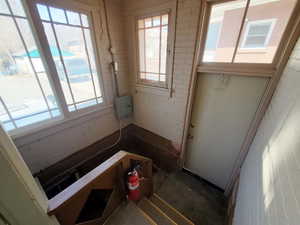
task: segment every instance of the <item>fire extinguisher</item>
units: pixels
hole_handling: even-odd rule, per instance
[[[134,169],[128,173],[127,183],[128,187],[128,199],[132,200],[133,201],[138,201],[140,198],[140,188],[139,190],[140,182],[139,175],[136,169]]]

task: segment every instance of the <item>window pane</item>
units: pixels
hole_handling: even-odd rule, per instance
[[[43,20],[50,21],[50,18],[49,13],[47,7],[47,6],[39,4],[37,4],[38,11],[41,19]]]
[[[75,111],[93,105],[98,104],[103,102],[99,79],[99,75],[97,71],[95,49],[94,51],[93,41],[87,15],[71,11],[66,10],[67,19],[69,24],[59,24],[51,22],[45,22],[43,23],[45,31],[50,47],[51,52],[53,57],[60,80],[63,91],[65,96],[69,111]],[[70,25],[77,25],[76,27]]]
[[[73,102],[70,90],[68,84],[66,76],[64,70],[62,61],[60,60],[60,56],[59,49],[58,49],[54,34],[52,29],[51,24],[44,22],[43,25],[47,38],[50,48],[51,53],[54,60],[55,65],[60,79],[61,81],[61,85],[63,90],[64,96],[66,100],[67,104],[72,104]],[[72,56],[71,55],[71,53],[65,52],[62,53]]]
[[[139,57],[140,71],[146,71],[145,64],[145,30],[140,30],[138,31],[139,33]]]
[[[5,0],[0,0],[0,13],[9,14],[10,14],[8,7]]]
[[[146,50],[145,48],[146,56],[146,72],[154,72],[159,73],[159,58],[160,38],[160,28],[151,28],[145,30],[146,42]]]
[[[153,20],[153,26],[159,26],[160,24],[160,16],[156,16],[158,17],[154,17]]]
[[[138,31],[139,63],[140,79],[144,80],[157,81],[166,81],[167,54],[168,42],[168,14],[163,14],[165,15],[156,16],[138,20]],[[162,24],[161,20],[164,20],[164,25]],[[162,76],[162,78],[159,77]]]
[[[162,25],[167,25],[168,23],[168,14],[164,15],[162,15]]]
[[[169,27],[166,26],[162,27],[161,40],[161,58],[160,73],[166,74],[166,68],[167,52],[167,48],[168,32],[168,28]]]
[[[66,26],[68,25],[55,25],[55,30],[57,34],[59,45],[62,51],[69,53],[73,56],[65,55],[64,53],[63,58],[69,80],[74,97],[76,102],[87,100],[95,97],[89,66],[87,58],[85,51],[85,46],[82,32],[81,28]]]
[[[50,8],[50,12],[52,19],[52,21],[62,23],[67,23],[67,20],[66,19],[64,10],[56,8],[50,7],[48,8]]]
[[[244,12],[246,5],[246,0],[240,0],[214,5],[213,6],[211,12],[207,35],[206,39],[204,55],[202,61],[205,62],[231,62],[233,57],[234,51],[237,41],[239,32],[241,25]]]
[[[143,21],[145,21],[145,27],[151,27],[152,25],[152,18],[147,18]]]
[[[66,11],[68,19],[69,24],[76,25],[80,25],[80,21],[79,14],[75,12],[70,11]]]
[[[89,23],[88,20],[87,15],[83,14],[81,14],[82,25],[85,27],[89,27]]]
[[[138,20],[138,28],[144,28],[144,21],[145,20],[142,19]]]
[[[155,81],[159,81],[159,74],[147,73],[146,74],[146,79],[149,80]]]
[[[297,0],[277,0],[263,1],[251,0],[246,19],[240,42],[234,62],[247,63],[272,63],[274,56],[276,52],[284,31],[289,20],[291,14]]]
[[[51,89],[48,78],[44,70],[44,67],[37,48],[27,19],[16,18],[16,22],[21,32],[19,35],[16,25],[11,17],[4,16],[0,16],[0,29],[6,31],[0,33],[0,95],[1,99],[0,104],[0,119],[4,124],[5,129],[8,130],[14,129],[13,123],[9,115],[9,113],[17,126],[17,127],[21,127],[51,118],[61,114],[57,108],[56,100]],[[50,108],[58,110],[54,115],[49,112]],[[37,71],[43,72],[43,74],[35,73],[33,68]],[[20,35],[21,35],[25,43],[23,43]],[[27,46],[28,52],[26,50],[25,45]]]
[[[25,17],[26,16],[25,14],[21,0],[8,0],[10,6],[14,15],[21,16]]]
[[[92,72],[95,85],[96,93],[97,97],[102,97],[102,95],[100,87],[99,74],[98,76],[97,69],[95,59],[94,49],[92,43],[91,33],[89,29],[84,29],[84,33],[86,41],[89,57],[91,65]]]

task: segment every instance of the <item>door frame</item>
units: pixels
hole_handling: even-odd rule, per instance
[[[267,86],[257,110],[248,130],[247,134],[244,140],[238,157],[234,166],[234,168],[231,174],[229,182],[225,189],[225,195],[228,196],[233,188],[235,182],[238,178],[241,168],[249,151],[257,131],[266,112],[282,75],[289,58],[297,42],[300,35],[300,14],[295,12],[300,12],[300,1],[297,1],[293,13],[287,26],[285,34],[282,38],[286,40],[280,47],[282,53],[278,61],[275,72],[268,82]],[[191,76],[189,84],[188,95],[184,119],[184,125],[181,143],[180,166],[186,169],[185,166],[188,137],[192,114],[198,78],[198,71],[199,61],[203,51],[201,44],[205,39],[205,35],[202,34],[206,32],[208,26],[209,10],[210,4],[223,0],[202,0],[200,3],[200,10],[198,22],[197,38],[195,44],[195,48]],[[245,74],[240,74],[241,76],[245,76]]]

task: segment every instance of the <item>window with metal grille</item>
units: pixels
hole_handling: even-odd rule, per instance
[[[261,20],[259,21],[252,21],[247,23],[247,25],[246,29],[242,46],[244,48],[265,48],[269,42],[275,23],[275,20]]]
[[[168,42],[169,20],[169,13],[163,13],[150,17],[140,18],[137,20],[138,50],[138,59],[139,66],[138,75],[138,83],[161,87],[167,87],[168,72],[167,69],[169,51],[168,50]]]
[[[1,0],[0,5],[0,27],[4,32],[0,32],[0,121],[6,130],[16,134],[29,131],[33,128],[43,127],[44,124],[59,120],[63,122],[63,118],[69,119],[101,108],[102,103],[104,103],[100,79],[99,60],[96,53],[94,34],[94,29],[91,22],[93,17],[97,18],[97,12],[90,7],[74,6],[70,9],[56,7],[61,1],[51,1],[51,5],[19,0]],[[26,6],[31,3],[31,7]]]
[[[37,4],[38,9],[48,41],[53,59],[54,60],[69,111],[73,111],[103,102],[103,100],[95,60],[96,62],[93,46],[93,42],[91,32],[91,26],[89,22],[89,15],[82,13],[53,7],[42,4]]]
[[[0,120],[4,127],[8,131],[45,120],[60,116],[61,113],[57,105],[57,100],[50,85],[47,73],[44,68],[44,64],[40,56],[39,51],[26,14],[23,7],[21,0],[6,0],[0,2],[0,28],[3,32],[0,32]]]

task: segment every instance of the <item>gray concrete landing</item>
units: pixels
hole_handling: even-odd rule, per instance
[[[220,190],[216,189],[205,182],[198,179],[190,175],[180,171],[175,173],[169,174],[161,170],[154,174],[154,191],[163,199],[196,224],[197,225],[224,225],[226,222],[226,205],[227,201],[223,194]]]

